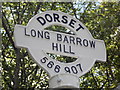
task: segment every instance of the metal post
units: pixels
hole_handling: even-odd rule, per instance
[[[50,78],[49,83],[49,88],[79,88],[79,77],[76,76],[71,74],[58,74],[60,75],[56,75]]]

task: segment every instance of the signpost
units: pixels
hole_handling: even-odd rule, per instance
[[[104,41],[100,40],[94,39],[89,31],[80,21],[65,13],[57,11],[48,11],[38,14],[31,18],[31,19],[27,25],[28,26],[16,25],[15,28],[14,35],[15,39],[15,43],[17,47],[20,47],[27,48],[29,52],[33,58],[35,62],[49,74],[50,78],[49,83],[49,87],[52,88],[63,88],[61,87],[70,88],[79,88],[79,77],[83,75],[89,71],[96,61],[106,61],[106,51]],[[51,53],[59,55],[70,56],[68,57],[73,57],[77,58],[77,60],[73,62],[67,63],[60,62],[57,60],[55,60],[48,56],[47,53]],[[73,35],[49,30],[46,30],[44,29],[52,25],[56,25],[65,27],[72,31],[74,33]]]

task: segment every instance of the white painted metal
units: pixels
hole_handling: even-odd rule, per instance
[[[38,65],[42,68],[48,73],[50,77],[53,77],[50,80],[50,87],[54,87],[53,84],[57,84],[56,86],[59,87],[59,85],[56,81],[58,76],[61,78],[62,78],[63,83],[60,84],[63,88],[66,85],[70,86],[73,83],[73,86],[70,87],[78,87],[78,86],[77,82],[72,82],[71,82],[67,79],[70,78],[78,81],[78,77],[79,77],[88,72],[94,64],[96,60],[101,61],[106,61],[106,51],[104,41],[95,39],[92,36],[89,31],[80,21],[65,13],[57,11],[46,11],[46,12],[39,14],[35,15],[29,22],[27,26],[16,25],[14,33],[15,41],[16,46],[19,47],[27,48],[33,58]],[[73,62],[69,63],[63,63],[56,60],[54,60],[47,55],[46,53],[50,53],[67,56],[73,57],[77,58],[77,60]],[[76,35],[71,35],[53,31],[47,30],[44,29],[47,27],[52,25],[59,25],[67,28],[71,30]],[[61,41],[57,39],[61,39],[57,36],[63,37]],[[39,22],[47,22],[43,25]],[[43,37],[40,37],[40,33],[43,34]],[[74,41],[70,40],[70,38],[71,36],[73,40],[74,38]],[[52,47],[56,45],[57,45],[57,49],[55,46],[54,48]],[[80,27],[80,24],[82,28],[78,28]],[[52,83],[54,80],[56,82]],[[78,42],[75,41],[78,40]],[[40,19],[43,18],[45,19]],[[67,75],[68,77],[65,76]],[[46,20],[45,18],[46,16]],[[38,19],[39,17],[39,21]],[[39,37],[38,35],[39,33]],[[79,37],[79,41],[78,39]]]
[[[56,75],[50,78],[49,83],[49,88],[79,88],[79,78],[77,76],[69,74],[59,74],[57,75]]]

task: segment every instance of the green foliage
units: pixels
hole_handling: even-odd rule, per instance
[[[101,3],[83,2],[79,3],[63,2],[22,2],[13,3],[7,2],[2,4],[2,15],[3,13],[2,22],[2,30],[1,28],[2,36],[2,60],[1,58],[2,64],[2,75],[3,81],[2,79],[4,89],[8,89],[13,90],[23,88],[28,89],[41,88],[48,88],[48,82],[49,78],[47,74],[40,68],[36,64],[29,56],[27,51],[24,49],[19,49],[15,47],[14,43],[14,39],[13,35],[14,27],[17,24],[27,25],[28,21],[35,15],[42,12],[49,10],[54,10],[58,11],[58,10],[63,12],[68,13],[83,22],[90,31],[94,38],[104,40],[106,44],[107,52],[107,61],[104,63],[100,63],[96,62],[94,66],[90,71],[90,72],[80,77],[80,87],[85,88],[101,88],[99,89],[107,88],[105,89],[113,88],[117,87],[117,86],[120,82],[120,29],[120,3],[105,3],[107,2]],[[52,30],[59,30],[59,32],[68,33],[72,33],[67,29],[63,27],[59,26],[52,26],[47,28],[47,29]],[[55,58],[64,62],[70,62],[67,60],[71,59],[72,62],[76,58],[72,58],[63,56],[58,56],[50,54],[48,54],[54,57]]]
[[[97,63],[95,64],[94,68],[92,68],[92,70],[90,71],[91,74],[87,74],[85,76],[82,77],[84,78],[87,79],[84,83],[84,80],[83,80],[83,84],[81,84],[81,86],[84,85],[85,82],[86,82],[86,84],[88,84],[88,81],[91,82],[90,85],[91,85],[92,82],[91,82],[91,79],[87,79],[88,77],[91,77],[91,74],[94,76],[92,77],[92,81],[96,81],[94,83],[96,88],[97,87],[97,88],[113,88],[116,87],[120,82],[118,78],[120,73],[119,70],[120,71],[119,65],[120,66],[120,43],[119,43],[120,42],[120,36],[119,35],[120,34],[120,29],[118,28],[120,25],[119,21],[120,21],[120,3],[101,3],[100,5],[96,6],[97,7],[90,10],[89,9],[85,11],[85,13],[84,13],[86,15],[87,18],[84,18],[85,24],[88,28],[92,34],[94,38],[96,38],[96,39],[101,39],[105,41],[106,44],[106,48],[107,48],[107,62],[104,63]],[[86,76],[87,75],[87,78],[85,78]],[[92,86],[89,86],[92,87]]]

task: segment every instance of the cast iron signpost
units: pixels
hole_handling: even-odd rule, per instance
[[[69,88],[72,87],[79,88],[79,77],[88,72],[91,68],[94,65],[95,61],[106,61],[106,51],[104,41],[100,40],[94,39],[89,31],[80,21],[65,13],[57,11],[45,11],[47,12],[41,13],[36,15],[32,18],[31,19],[27,25],[28,26],[16,25],[15,28],[14,34],[16,46],[19,47],[27,48],[29,52],[38,65],[46,71],[49,75],[50,76],[49,85],[50,88],[69,87]],[[51,58],[47,55],[47,53],[51,53],[59,55],[70,56],[68,57],[73,57],[77,58],[77,60],[73,62],[67,63],[60,62]],[[59,32],[48,30],[46,30],[44,29],[52,25],[56,25],[65,27],[72,31],[75,34],[67,34]]]

